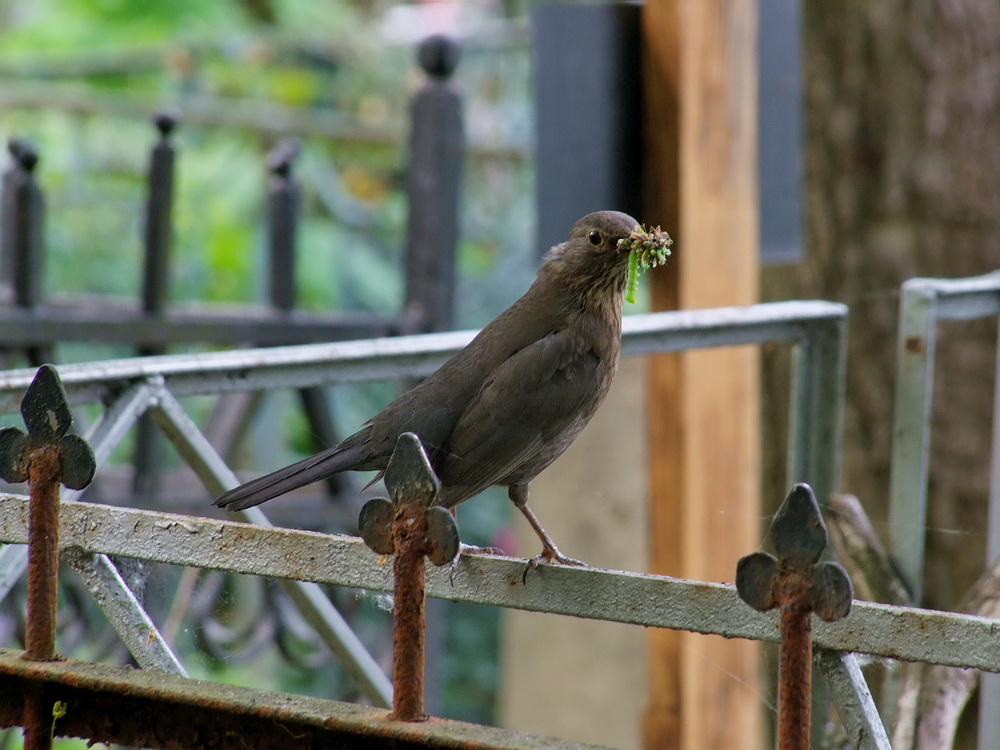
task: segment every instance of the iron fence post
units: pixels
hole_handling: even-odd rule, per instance
[[[393,501],[375,497],[363,507],[358,525],[365,543],[376,553],[394,555],[393,711],[392,719],[409,722],[424,720],[425,610],[426,556],[438,567],[453,561],[459,551],[459,538],[454,518],[448,510],[436,504],[441,486],[433,472],[417,436],[412,433],[404,433],[398,440],[385,472],[385,482]]]
[[[160,137],[151,151],[144,232],[144,244],[145,258],[142,303],[142,310],[149,314],[158,314],[164,311],[169,298],[170,257],[172,246],[172,209],[173,205],[175,148],[170,138],[177,125],[177,118],[169,113],[160,113],[153,120]]]
[[[919,605],[922,593],[927,505],[927,486],[930,438],[931,392],[936,344],[936,295],[931,291],[904,284],[901,291],[897,354],[897,379],[894,399],[893,444],[891,461],[889,526],[892,555],[911,594],[913,603]]]
[[[141,309],[148,316],[159,317],[166,311],[169,298],[170,260],[172,245],[172,215],[174,183],[175,148],[170,138],[177,125],[177,117],[169,113],[160,113],[152,120],[160,136],[151,151],[144,231],[144,268]],[[138,422],[133,464],[134,468],[133,487],[137,495],[155,495],[159,489],[159,466],[162,455],[162,443],[155,427],[148,417],[143,416]],[[143,344],[138,347],[138,356],[151,356],[165,353],[165,347]]]
[[[453,324],[455,261],[459,230],[459,193],[463,161],[464,133],[461,98],[450,80],[459,60],[460,50],[456,41],[442,35],[433,35],[422,42],[418,51],[418,60],[428,79],[412,101],[407,190],[409,211],[406,244],[406,324],[414,331],[429,332],[448,330]]]
[[[269,186],[268,239],[269,264],[268,275],[268,301],[273,309],[282,313],[289,313],[295,308],[297,295],[295,274],[297,250],[296,243],[301,189],[291,170],[301,147],[296,139],[287,139],[278,143],[268,156],[268,166],[272,174]],[[321,450],[339,442],[331,416],[332,408],[326,393],[321,387],[299,389],[299,396],[313,436],[316,449]],[[341,476],[336,475],[326,478],[325,483],[331,495],[336,496],[348,486],[348,480]]]
[[[825,622],[840,619],[849,614],[853,593],[851,583],[844,569],[835,562],[817,563],[827,543],[827,532],[813,491],[807,484],[798,484],[791,491],[775,515],[770,530],[770,538],[778,557],[762,552],[753,553],[740,559],[737,567],[736,584],[739,595],[750,606],[760,611],[778,608],[780,613],[779,690],[778,713],[778,750],[806,750],[810,747],[812,675],[812,630],[811,613],[816,612]]]
[[[0,256],[3,266],[3,276],[11,285],[11,299],[16,307],[28,310],[35,308],[43,302],[44,196],[34,177],[34,171],[38,161],[38,154],[33,144],[24,139],[11,139],[8,143],[8,150],[12,160],[3,178],[2,230]],[[30,365],[38,366],[50,358],[44,346],[28,346],[24,351]]]
[[[292,167],[299,150],[299,142],[294,139],[286,139],[279,142],[270,153],[267,160],[271,175],[268,191],[269,196],[268,229],[268,256],[269,260],[267,293],[269,304],[278,311],[289,312],[294,308],[296,300],[295,281],[296,228],[299,206],[299,186],[292,173]]]
[[[28,541],[27,610],[25,630],[25,657],[34,661],[50,661],[55,658],[59,544],[59,483],[78,490],[91,482],[96,466],[94,456],[88,444],[79,436],[69,433],[72,419],[58,375],[53,367],[46,365],[38,370],[21,403],[21,410],[28,432],[11,427],[0,430],[0,477],[9,482],[28,482],[30,495]],[[26,750],[46,750],[51,747],[51,720],[54,715],[53,703],[40,686],[25,697],[24,733]]]
[[[846,364],[846,334],[847,320],[845,316],[819,322],[812,328],[811,335],[799,342],[794,351],[793,387],[788,462],[788,479],[791,483],[806,482],[810,485],[821,502],[838,489],[839,481]]]

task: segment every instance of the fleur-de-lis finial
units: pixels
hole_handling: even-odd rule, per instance
[[[827,543],[827,531],[812,489],[806,484],[796,484],[776,513],[770,528],[770,538],[778,557],[759,551],[741,558],[737,564],[736,586],[739,596],[752,607],[761,611],[780,608],[779,692],[778,699],[778,746],[780,750],[806,750],[810,744],[810,726],[812,636],[811,615],[814,611],[825,622],[847,617],[851,607],[853,592],[849,576],[840,565],[831,561],[818,562]]]
[[[81,489],[87,486],[93,478],[96,467],[94,455],[90,447],[81,436],[68,432],[72,425],[72,418],[61,381],[55,368],[44,364],[37,372],[21,401],[21,413],[27,428],[27,434],[15,427],[0,429],[0,476],[7,482],[16,483],[29,481],[29,462],[32,452],[44,447],[56,448],[59,458],[59,481],[70,489]]]
[[[437,567],[452,562],[459,550],[458,530],[453,517],[448,510],[435,504],[441,486],[432,469],[416,434],[404,433],[399,439],[385,471],[385,484],[393,501],[378,497],[368,501],[362,509],[359,519],[361,536],[369,548],[380,554],[394,554],[396,550],[392,534],[392,523],[398,512],[407,507],[424,507],[427,529],[426,537],[422,541],[423,552]]]

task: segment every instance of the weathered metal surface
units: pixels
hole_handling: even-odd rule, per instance
[[[923,577],[934,369],[938,322],[1000,316],[1000,272],[982,276],[959,279],[910,279],[901,286],[900,319],[897,336],[897,374],[894,407],[889,507],[889,523],[892,554],[915,602],[920,602]],[[994,559],[1000,547],[1000,372],[996,372],[998,397],[994,408],[992,452],[993,468],[991,473],[987,536],[988,560]],[[994,677],[984,676],[980,692],[979,747],[990,748],[1000,745],[1000,685]]]
[[[674,311],[628,316],[623,321],[623,354],[631,355],[713,347],[718,346],[806,341],[815,335],[836,336],[847,316],[847,307],[839,303],[820,301],[787,301],[746,306]]]
[[[117,568],[106,555],[98,555],[72,547],[62,549],[62,556],[79,576],[132,656],[141,667],[187,676],[186,671],[140,603],[121,576]]]
[[[736,585],[739,596],[754,609],[765,611],[777,608],[780,614],[779,686],[778,695],[778,746],[780,750],[806,750],[810,745],[812,678],[812,612],[827,621],[839,620],[848,614],[851,607],[852,587],[846,572],[836,563],[830,561],[818,562],[827,544],[827,532],[815,497],[809,485],[799,484],[794,487],[778,509],[771,523],[769,536],[778,558],[764,552],[753,553],[740,559],[737,566]]]
[[[160,375],[175,396],[285,387],[294,387],[426,376],[467,344],[476,331],[459,331],[446,333],[206,353],[108,361],[60,366],[60,374],[71,403],[95,402],[133,382]],[[829,302],[806,301],[769,303],[745,307],[666,312],[626,317],[623,323],[623,354],[632,355],[717,346],[807,340],[814,330],[824,331],[846,319],[847,306]],[[0,409],[14,410],[34,370],[12,370],[0,373]],[[129,324],[149,327],[152,336],[157,322],[131,319]],[[245,320],[248,330],[268,326],[264,320]],[[18,323],[31,324],[26,318]]]
[[[54,657],[55,642],[59,536],[59,483],[79,490],[89,484],[96,468],[94,456],[88,444],[77,435],[69,433],[72,419],[58,375],[52,366],[47,365],[38,369],[21,402],[21,413],[28,431],[27,435],[16,427],[0,429],[0,476],[7,482],[27,482],[30,489],[27,566],[28,570],[28,595],[25,641],[28,658],[47,661]]]
[[[809,481],[821,499],[836,489],[840,458],[840,430],[843,400],[843,338],[847,309],[844,305],[819,301],[795,301],[729,308],[670,312],[626,317],[624,322],[623,351],[629,355],[715,346],[780,342],[795,344],[799,353],[792,409],[792,432],[789,481]],[[457,332],[324,344],[108,361],[61,367],[61,374],[72,403],[107,400],[132,383],[159,378],[174,396],[281,388],[304,388],[330,384],[425,376],[468,343],[475,331]],[[14,402],[30,380],[30,372],[17,370],[0,373],[0,410]],[[256,330],[258,321],[247,321]],[[157,331],[158,322],[149,321]]]
[[[58,475],[59,465],[58,452],[47,446],[42,450],[35,450],[27,467],[31,489],[29,510],[27,593],[27,609],[25,631],[25,647],[28,658],[39,660],[54,659],[55,648],[58,583],[59,503]]]
[[[268,188],[268,255],[267,298],[270,305],[276,310],[288,312],[294,309],[296,298],[295,267],[296,255],[296,233],[300,198],[300,188],[292,173],[294,161],[300,150],[299,142],[293,138],[285,138],[278,143],[268,155],[268,168],[272,172]]]
[[[319,586],[304,580],[282,580],[280,584],[316,632],[336,656],[362,692],[375,705],[387,707],[392,703],[392,686],[381,669]],[[153,416],[180,454],[202,480],[207,488],[215,495],[238,484],[236,477],[198,429],[174,397],[159,384],[155,388],[155,404],[152,411]],[[258,507],[239,512],[240,517],[249,523],[270,528],[270,523]]]
[[[409,160],[406,186],[408,209],[406,241],[405,296],[405,318],[422,332],[445,331],[453,328],[455,276],[455,258],[459,237],[459,203],[465,138],[461,96],[450,80],[459,59],[460,50],[457,41],[442,35],[433,35],[422,42],[418,51],[418,60],[427,77],[423,85],[413,98],[410,110]]]
[[[893,425],[893,441],[890,486],[890,533],[893,555],[917,602],[921,592],[927,505],[927,490],[931,408],[937,324],[941,321],[1000,316],[1000,272],[983,276],[961,279],[910,279],[902,285],[900,303],[900,320],[897,339],[897,373]],[[992,512],[994,527],[990,536],[1000,537],[1000,514]],[[1000,477],[994,477],[991,484],[998,485]]]
[[[27,574],[27,612],[25,624],[25,658],[34,661],[49,661],[55,658],[59,552],[59,483],[80,490],[91,482],[96,466],[93,454],[88,444],[77,435],[69,433],[72,419],[58,375],[52,366],[46,365],[38,369],[21,402],[21,413],[27,428],[27,435],[14,426],[0,430],[0,476],[7,482],[27,482],[29,486]],[[48,720],[53,715],[45,698],[36,685],[22,691],[25,750],[48,750],[53,742]]]
[[[131,344],[147,348],[162,348],[172,344],[189,344],[193,341],[208,343],[237,345],[252,341],[259,346],[272,346],[343,340],[392,335],[399,330],[399,319],[390,316],[360,312],[331,315],[310,313],[299,310],[283,313],[257,307],[223,306],[176,306],[158,315],[144,314],[134,306],[126,306],[103,300],[99,306],[85,302],[56,301],[46,305],[44,313],[13,308],[0,309],[0,338],[12,346],[24,347],[55,341],[80,341]]]
[[[415,449],[422,456],[418,440],[410,433],[400,437],[389,466],[393,474],[392,484],[398,489],[397,481],[409,486],[405,495],[398,491],[392,492],[396,509],[391,531],[394,543],[393,568],[393,718],[402,721],[421,721],[427,718],[424,708],[425,632],[425,589],[426,567],[424,546],[427,533],[427,505],[436,497],[438,489],[435,481],[421,483],[419,474],[416,480],[405,469],[415,467],[417,461],[405,461],[407,449]],[[412,491],[414,485],[424,485],[429,491],[422,494]],[[425,476],[434,474],[420,472]],[[391,465],[394,458],[397,466]]]
[[[887,734],[855,654],[818,649],[813,660],[826,680],[831,700],[837,709],[852,748],[856,750],[892,750]]]
[[[436,505],[440,490],[440,484],[417,436],[408,432],[400,435],[385,471],[385,484],[393,500],[387,509],[386,499],[376,498],[369,502],[362,511],[360,522],[366,542],[376,553],[389,548],[393,555],[393,718],[402,721],[424,721],[427,717],[424,711],[425,619],[426,556],[438,565],[450,563],[459,552],[459,540],[454,518],[447,510]],[[384,526],[388,516],[388,540]]]
[[[847,315],[814,322],[794,350],[793,384],[789,431],[788,483],[809,482],[821,502],[839,489],[843,416],[845,393]]]
[[[101,417],[88,433],[87,439],[93,451],[95,462],[98,466],[102,465],[149,405],[152,397],[148,386],[140,383],[129,387],[107,406]],[[5,598],[12,587],[27,569],[28,553],[26,545],[9,545],[0,550],[0,599]],[[73,500],[80,495],[80,490],[69,490],[62,494],[63,501]]]
[[[150,383],[137,383],[120,395],[107,409],[90,433],[98,462],[103,462],[142,412],[155,403],[154,415],[181,453],[215,494],[238,483],[236,478],[171,396],[163,390],[158,378],[152,377]],[[346,668],[373,705],[391,705],[392,685],[323,592],[313,583],[285,580],[281,584],[303,615]],[[27,568],[27,552],[23,544],[0,549],[0,594],[4,595]],[[123,606],[104,611],[117,630],[134,629],[146,616],[141,607],[119,599]],[[264,525],[270,525],[260,509],[250,509],[241,515],[248,521]],[[139,625],[124,642],[145,642],[150,631]],[[148,654],[133,653],[141,664]],[[75,497],[75,492],[67,492],[64,499]],[[97,564],[104,566],[111,564],[105,559]]]
[[[186,679],[153,670],[133,670],[70,660],[37,664],[24,660],[20,652],[0,649],[0,678],[5,689],[0,691],[0,727],[20,724],[22,696],[26,690],[39,687],[48,710],[47,728],[53,726],[51,708],[57,700],[66,703],[66,714],[54,723],[56,735],[83,737],[100,742],[178,750],[208,747],[223,750],[309,748],[447,748],[466,750],[551,748],[557,750],[598,747],[442,719],[413,724],[391,720],[384,709]]]
[[[626,572],[564,566],[540,566],[525,586],[521,581],[525,560],[495,556],[463,555],[451,584],[447,569],[428,570],[428,595],[440,598],[624,623],[778,642],[778,618],[772,613],[757,613],[747,608],[731,585]],[[359,538],[310,532],[84,503],[63,502],[60,515],[65,545],[77,545],[91,551],[170,563],[379,591],[391,591],[391,573]],[[840,622],[815,624],[814,643],[831,649],[1000,672],[1000,641],[995,637],[1000,621],[960,614],[855,601],[850,618]],[[0,495],[0,542],[22,543],[26,540],[27,502],[23,495]]]
[[[425,375],[467,343],[475,332],[442,334],[260,350],[122,360],[63,367],[60,371],[73,403],[101,400],[111,405],[94,430],[98,456],[102,462],[139,414],[148,409],[212,494],[235,485],[236,478],[179,405],[177,396],[283,387],[307,387],[337,383]],[[764,618],[748,623],[730,588],[623,574],[630,584],[618,591],[618,578],[583,570],[584,577],[563,580],[564,571],[548,565],[529,586],[518,585],[523,562],[463,558],[454,587],[433,570],[429,582],[431,595],[582,616],[722,633],[728,636],[776,638],[775,623]],[[630,354],[732,344],[791,343],[808,352],[800,379],[837,371],[846,307],[830,303],[798,302],[632,317],[625,321],[624,350]],[[285,564],[256,566],[246,555],[259,542],[249,535],[212,553],[213,543],[200,534],[202,519],[158,515],[161,525],[153,533],[198,529],[179,537],[195,536],[199,565],[237,570],[245,563],[259,574],[279,577],[290,596],[375,703],[387,704],[392,692],[387,680],[316,584],[300,581],[318,561],[326,561],[327,543],[317,556],[300,547],[280,553]],[[818,470],[807,462],[792,463],[792,475],[807,481],[814,470],[820,483],[836,476],[838,442],[821,438],[837,434],[842,393],[823,386],[795,402],[796,424],[821,425],[804,436],[813,443],[805,453],[819,457],[821,444],[834,449]],[[114,554],[149,559],[162,555],[171,562],[187,565],[170,550],[180,539],[163,540],[163,549],[148,539],[127,550],[126,538],[144,528],[141,522],[122,537],[106,540]],[[387,572],[372,571],[370,555],[355,545],[332,578],[342,578],[360,565],[365,574],[349,585],[388,590]],[[27,385],[27,372],[0,373],[0,406],[13,403]],[[470,585],[471,581],[499,575],[497,590]],[[270,524],[257,508],[242,517],[265,527]],[[650,615],[641,603],[657,600],[661,611]],[[86,536],[97,535],[108,519],[102,517]],[[670,601],[670,597],[694,595],[692,601]],[[228,555],[239,557],[242,563],[230,568]],[[589,602],[597,603],[597,612],[591,615]]]
[[[890,550],[914,602],[919,603],[921,599],[927,506],[927,487],[930,438],[930,414],[936,339],[935,296],[920,289],[909,292],[904,288],[900,303],[900,318],[897,345],[897,371],[894,407],[889,509]]]
[[[934,294],[938,302],[938,320],[968,320],[978,318],[1000,316],[1000,271],[980,276],[955,279],[914,278],[903,283],[904,293],[914,289],[918,289]]]

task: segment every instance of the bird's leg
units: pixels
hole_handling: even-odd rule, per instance
[[[511,485],[508,489],[509,497],[518,509],[525,517],[541,541],[543,548],[541,553],[530,559],[523,576],[525,582],[528,571],[536,567],[542,562],[578,566],[586,566],[586,562],[573,558],[567,557],[560,552],[535,515],[527,505],[528,485]]]

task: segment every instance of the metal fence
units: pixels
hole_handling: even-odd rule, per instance
[[[111,555],[271,577],[279,581],[375,705],[386,705],[390,687],[319,588],[320,584],[384,591],[391,589],[391,573],[359,539],[271,527],[256,508],[243,514],[250,524],[73,502],[72,493],[66,493],[61,515],[65,549],[140,665],[179,675],[184,670],[107,560]],[[181,396],[323,385],[426,375],[471,339],[471,331],[271,349],[123,360],[61,367],[60,372],[70,403],[104,403],[104,413],[88,434],[100,467],[140,415],[148,412],[213,495],[236,484],[236,479],[178,402]],[[789,480],[810,482],[819,498],[836,489],[843,390],[845,306],[822,302],[785,302],[738,308],[663,313],[626,318],[623,349],[627,355],[726,345],[791,344],[795,351]],[[438,598],[774,642],[779,634],[776,615],[756,613],[741,602],[732,586],[619,571],[547,566],[525,586],[520,584],[524,561],[476,556],[463,558],[451,584],[445,571],[429,573],[428,594]],[[1000,646],[992,619],[856,601],[850,618],[816,625],[817,662],[855,748],[889,748],[889,743],[854,653],[1000,672]],[[75,691],[81,706],[93,705],[101,689],[148,706],[171,704],[170,720],[194,720],[210,701],[203,688],[163,677],[154,689],[140,671],[134,679],[99,669],[81,676],[87,665],[26,665],[0,652],[0,672],[10,684],[54,683]],[[234,733],[250,731],[249,717],[284,717],[316,730],[313,714],[281,709],[285,696],[266,699],[220,687],[210,698],[227,706],[215,724]],[[8,584],[24,571],[28,500],[21,495],[0,495],[0,540],[10,544],[0,551],[0,583]],[[446,746],[460,736],[503,747],[521,742],[492,729],[436,723],[407,730],[414,746]],[[390,738],[397,729],[356,707],[325,703],[327,730]],[[35,372],[23,370],[0,374],[0,409],[13,412]],[[117,742],[169,731],[143,715],[144,726],[121,719]],[[13,724],[20,709],[0,699],[0,722]]]
[[[236,308],[217,306],[180,307],[171,303],[170,269],[173,264],[173,222],[177,116],[163,112],[153,119],[158,136],[150,152],[142,243],[142,278],[135,305],[94,297],[71,300],[45,297],[45,193],[35,174],[39,156],[31,142],[20,138],[9,141],[10,160],[3,173],[0,210],[0,291],[10,299],[0,307],[0,337],[4,354],[21,353],[30,365],[57,361],[56,344],[76,341],[127,344],[140,356],[161,354],[178,345],[225,345],[258,346],[348,339],[445,330],[453,327],[455,256],[458,239],[458,201],[463,162],[464,126],[461,97],[451,81],[460,54],[456,41],[438,35],[427,38],[418,48],[418,61],[428,78],[412,99],[406,193],[410,213],[402,255],[407,287],[399,315],[358,312],[313,315],[298,308],[296,288],[297,240],[302,190],[293,170],[299,148],[296,139],[280,139],[267,156],[266,265],[266,304]],[[134,488],[152,496],[158,488],[159,453],[154,431],[144,420],[136,437]],[[324,393],[315,389],[301,390],[303,410],[319,443],[334,444],[336,431]],[[221,403],[220,412],[236,423],[257,404]]]
[[[34,173],[40,156],[31,141],[16,137],[8,143],[10,159],[2,175],[2,204],[0,208],[0,277],[8,288],[0,315],[5,350],[25,350],[30,364],[38,365],[56,342],[79,341],[131,344],[146,355],[180,343],[261,346],[443,330],[452,327],[454,261],[458,235],[458,196],[463,164],[464,127],[462,98],[451,80],[460,56],[457,42],[437,34],[421,42],[416,57],[427,79],[411,100],[406,193],[410,215],[403,256],[408,284],[401,316],[362,313],[308,314],[297,308],[295,275],[301,187],[294,173],[299,141],[285,137],[277,141],[267,157],[268,178],[266,218],[266,304],[238,309],[204,305],[194,309],[171,306],[170,269],[172,265],[175,164],[180,158],[173,134],[179,124],[177,115],[162,112],[152,119],[158,135],[150,153],[142,237],[142,281],[135,306],[102,299],[65,300],[45,298],[45,194]]]
[[[902,285],[897,343],[897,375],[895,396],[890,487],[889,530],[894,559],[916,602],[920,602],[923,579],[931,437],[931,412],[938,323],[1000,316],[1000,272],[979,277],[953,280],[920,278],[910,279]],[[987,561],[994,561],[1000,553],[1000,392],[998,388],[994,404],[990,486],[988,500]],[[979,748],[1000,747],[1000,680],[993,676],[983,676],[980,695]],[[999,358],[996,373],[1000,375]]]

